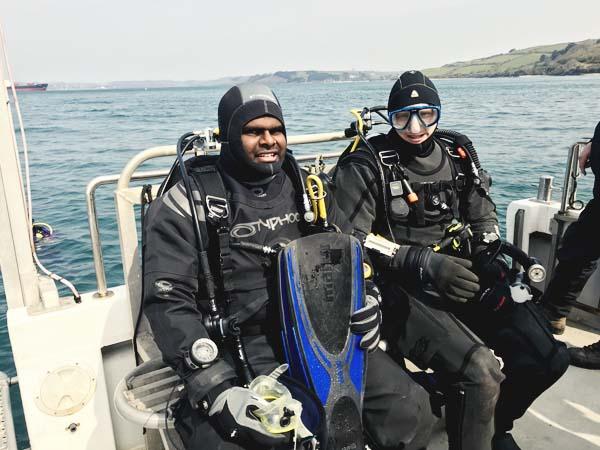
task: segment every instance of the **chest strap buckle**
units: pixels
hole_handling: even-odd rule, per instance
[[[379,157],[382,164],[389,168],[391,168],[400,163],[399,154],[394,150],[386,150],[378,152]]]
[[[221,220],[225,219],[229,217],[229,207],[226,199],[219,197],[208,195],[206,195],[205,199],[206,207],[208,214],[208,218],[215,220]]]
[[[456,175],[455,180],[455,186],[457,191],[461,191],[465,189],[467,186],[467,178],[465,174],[461,172]]]

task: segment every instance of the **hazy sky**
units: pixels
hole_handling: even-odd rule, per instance
[[[352,69],[393,70],[433,67],[459,60],[465,60],[505,52],[511,49],[600,37],[600,0],[431,0],[427,1],[287,0],[219,0],[1,0],[0,19],[4,26],[12,68],[16,79],[22,81],[97,81],[161,79],[184,80],[205,80],[231,75],[245,75],[283,70],[348,70]]]

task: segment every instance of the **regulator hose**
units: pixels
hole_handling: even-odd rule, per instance
[[[537,258],[529,256],[526,252],[510,242],[498,239],[488,245],[487,249],[480,253],[480,264],[484,262],[491,263],[500,253],[511,258],[523,267],[525,274],[527,277],[527,281],[542,282],[546,276],[546,271],[539,260]]]
[[[478,170],[481,170],[481,165],[479,160],[478,155],[473,145],[471,140],[465,135],[452,130],[442,129],[437,129],[434,133],[435,136],[442,138],[446,138],[452,140],[457,146],[461,147],[467,151],[470,158],[473,163]]]
[[[181,136],[176,144],[177,160],[189,205],[197,247],[199,269],[204,277],[205,291],[208,298],[209,315],[204,320],[204,325],[209,333],[213,335],[218,334],[223,341],[230,335],[233,339],[235,348],[234,355],[237,361],[245,385],[249,384],[253,378],[244,346],[240,334],[240,330],[236,318],[222,318],[217,302],[217,289],[215,280],[210,266],[208,252],[204,245],[202,238],[203,232],[208,235],[201,198],[198,192],[192,190],[192,180],[187,171],[183,157],[186,152],[200,136],[190,131]]]
[[[296,186],[300,186],[297,193],[298,198],[297,199],[299,210],[303,211],[303,218],[305,222],[310,223],[314,222],[314,217],[306,188],[306,186],[301,169],[297,161],[292,155],[292,151],[288,149],[285,156],[284,165],[288,163],[291,171],[291,175],[295,178]]]

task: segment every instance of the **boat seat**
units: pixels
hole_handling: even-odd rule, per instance
[[[158,430],[160,434],[163,448],[167,450],[175,450],[184,448],[178,434],[175,430],[173,418],[167,412],[167,402],[169,409],[181,398],[184,386],[180,377],[160,359],[154,359],[143,363],[130,372],[118,383],[114,395],[115,408],[122,417],[146,429]]]

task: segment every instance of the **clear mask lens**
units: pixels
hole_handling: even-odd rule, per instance
[[[423,107],[417,107],[407,108],[392,112],[390,115],[390,123],[395,129],[402,130],[408,126],[412,117],[416,116],[420,123],[425,127],[429,127],[436,124],[439,120],[440,114],[439,108],[430,106],[425,106]]]

